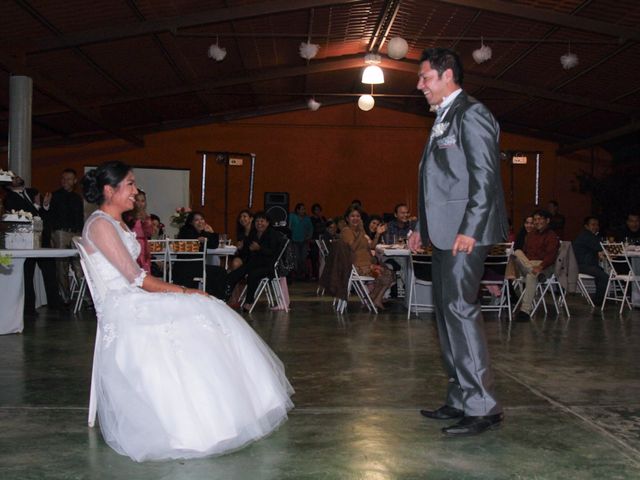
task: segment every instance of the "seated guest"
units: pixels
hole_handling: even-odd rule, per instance
[[[558,235],[559,239],[562,239],[564,234],[565,220],[565,216],[559,213],[559,203],[555,200],[549,200],[547,208],[551,215],[551,219],[548,227]]]
[[[165,234],[164,229],[165,227],[158,216],[154,214],[149,215],[151,221],[152,227],[152,233],[150,239],[154,240],[165,239]]]
[[[284,236],[270,226],[270,220],[264,212],[257,212],[254,217],[254,226],[249,235],[244,239],[241,254],[246,260],[240,267],[230,272],[227,277],[225,293],[229,296],[236,284],[246,276],[247,280],[247,291],[243,309],[248,312],[254,303],[256,291],[261,279],[265,277],[272,277],[274,272],[274,263],[279,254]]]
[[[339,234],[343,228],[347,225],[347,223],[344,217],[336,217],[335,221],[336,223],[337,229],[337,233]]]
[[[327,244],[330,242],[339,238],[337,231],[337,225],[335,221],[331,219],[328,219],[325,225],[325,229],[320,235],[320,239],[324,240]]]
[[[207,224],[202,212],[192,211],[188,215],[183,226],[180,229],[177,236],[178,239],[189,239],[193,240],[197,239],[201,242],[200,251],[204,248],[203,242],[206,237],[208,248],[217,248],[219,243],[219,238],[218,234],[214,232],[211,226]],[[197,288],[199,283],[193,279],[202,276],[202,265],[198,262],[174,262],[172,277],[173,283],[179,285],[189,288]],[[206,286],[207,293],[221,299],[224,298],[226,276],[226,272],[222,267],[211,265],[206,265],[206,273],[207,277]]]
[[[349,245],[353,256],[353,263],[360,275],[371,276],[375,278],[374,286],[371,296],[373,302],[376,307],[380,309],[385,309],[382,300],[385,292],[391,285],[395,277],[392,271],[387,268],[373,263],[374,259],[371,254],[371,240],[365,233],[359,209],[355,206],[351,206],[348,210],[346,218],[348,224],[342,230],[340,234],[340,239],[344,242]]]
[[[623,242],[627,241],[629,243],[636,244],[640,243],[640,213],[636,212],[631,212],[627,214],[625,225],[622,226],[614,230],[614,237],[617,242]]]
[[[538,281],[544,281],[554,273],[555,262],[559,251],[560,243],[558,236],[548,227],[552,216],[547,210],[536,210],[533,215],[535,229],[526,236],[524,248],[514,252],[516,260],[516,267],[525,278],[525,289],[518,317],[518,321],[529,321]]]
[[[533,215],[530,215],[525,218],[523,225],[519,231],[514,241],[514,245],[513,247],[514,251],[517,250],[522,250],[524,247],[525,240],[528,233],[532,232],[535,228],[534,226]]]
[[[369,221],[367,225],[365,225],[365,232],[367,236],[371,239],[371,249],[373,250],[383,239],[384,235],[387,230],[387,225],[383,223],[382,217],[374,214],[369,217]]]
[[[409,232],[413,232],[415,230],[416,220],[410,218],[409,208],[406,204],[400,203],[395,206],[394,211],[394,219],[388,225],[387,231],[384,238],[385,242],[389,244],[406,241],[409,235]]]
[[[146,196],[145,192],[139,189],[134,200],[134,209],[123,214],[123,219],[132,232],[134,232],[137,240],[141,247],[140,254],[137,259],[138,265],[147,272],[151,272],[151,258],[148,245],[148,241],[153,233],[153,225],[150,217],[146,211]]]
[[[595,278],[596,292],[592,302],[597,305],[602,304],[606,292],[609,276],[599,265],[599,260],[603,257],[602,248],[598,235],[599,231],[599,221],[597,217],[589,216],[584,219],[584,228],[573,242],[573,247],[580,273],[591,275]]]
[[[237,252],[232,260],[230,270],[234,270],[240,267],[246,259],[242,257],[243,247],[245,239],[248,238],[252,228],[254,219],[253,214],[249,209],[242,209],[237,217],[236,224],[236,242]]]
[[[313,228],[312,240],[310,244],[309,257],[311,261],[312,272],[311,279],[319,279],[320,257],[320,253],[317,245],[316,240],[320,239],[320,235],[325,231],[327,219],[323,216],[321,204],[316,203],[312,205],[311,210],[312,215],[310,217]]]

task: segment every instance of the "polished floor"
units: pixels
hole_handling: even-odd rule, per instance
[[[282,359],[296,391],[294,408],[287,423],[271,436],[240,451],[222,457],[185,461],[136,463],[115,453],[103,442],[99,430],[86,427],[90,371],[96,319],[90,309],[76,316],[41,310],[37,318],[27,318],[23,335],[0,336],[0,479],[258,479],[640,479],[640,311],[626,312],[621,318],[614,307],[593,313],[579,296],[570,296],[571,317],[539,316],[530,323],[509,323],[487,313],[486,323],[499,394],[504,403],[506,419],[502,429],[462,440],[443,437],[439,429],[447,424],[420,418],[420,407],[441,405],[446,379],[442,373],[434,321],[429,313],[409,321],[399,304],[376,316],[363,312],[354,300],[344,316],[335,316],[328,298],[316,298],[314,286],[303,283],[292,288],[293,309],[289,314],[268,311],[262,304],[246,319]]]

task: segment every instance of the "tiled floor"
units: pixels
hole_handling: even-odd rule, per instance
[[[282,359],[296,391],[294,408],[287,423],[271,436],[236,453],[211,459],[137,464],[115,453],[103,442],[99,429],[86,428],[88,392],[95,326],[93,312],[84,310],[79,317],[42,310],[37,319],[27,319],[24,334],[0,336],[0,480],[49,478],[62,479],[368,479],[640,479],[640,311],[627,312],[620,318],[614,308],[593,314],[579,296],[570,296],[571,318],[552,316],[510,326],[491,313],[485,317],[500,398],[505,405],[506,420],[503,429],[464,439],[443,438],[439,430],[445,424],[420,418],[420,407],[441,405],[446,381],[440,366],[439,348],[433,318],[428,313],[409,321],[399,304],[376,316],[363,312],[354,301],[342,318],[335,316],[328,298],[316,298],[314,285],[306,284],[292,288],[293,309],[289,314],[268,311],[261,305],[246,319]]]

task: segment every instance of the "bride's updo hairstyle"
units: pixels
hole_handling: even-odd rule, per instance
[[[104,186],[109,186],[116,188],[133,168],[120,161],[110,161],[102,164],[96,168],[86,173],[82,179],[83,196],[87,202],[95,204],[99,206],[103,204],[104,200]]]

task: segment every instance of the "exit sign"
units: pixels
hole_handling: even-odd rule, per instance
[[[523,164],[521,165],[527,164],[527,156],[513,156],[512,159],[512,163],[515,164]]]

